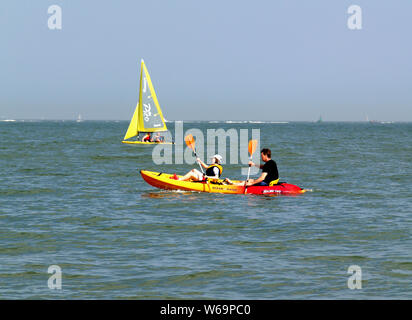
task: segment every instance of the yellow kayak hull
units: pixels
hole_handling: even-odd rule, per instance
[[[172,179],[172,174],[163,173],[141,170],[140,173],[143,179],[149,184],[157,188],[169,190],[196,191],[195,192],[221,193],[228,194],[260,194],[264,195],[277,194],[298,194],[303,193],[306,191],[297,186],[285,183],[273,186],[251,186],[245,189],[243,185],[238,186],[234,185],[223,184],[223,180],[217,180],[218,183],[210,182],[203,182],[183,181]],[[235,183],[237,183],[241,181],[231,180]],[[178,174],[177,177],[181,177]]]

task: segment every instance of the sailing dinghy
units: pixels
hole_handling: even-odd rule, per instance
[[[130,123],[124,138],[123,143],[132,144],[172,144],[172,142],[146,142],[140,141],[139,133],[167,132],[167,127],[161,109],[159,105],[153,85],[150,76],[142,58],[141,63],[140,83],[139,94],[139,99]],[[127,140],[136,136],[137,136],[137,140]]]

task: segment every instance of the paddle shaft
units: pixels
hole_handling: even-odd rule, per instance
[[[250,170],[251,166],[249,166],[248,171],[247,180],[246,178],[245,185],[245,189],[244,193],[246,193],[247,188],[246,184],[249,179],[250,174]],[[252,154],[250,157],[250,161],[252,161]]]
[[[185,137],[185,141],[188,147],[191,148],[194,153],[195,157],[198,158],[196,151],[195,145],[195,141],[192,135],[191,134]],[[203,167],[202,166],[200,162],[199,161],[199,165],[202,173],[204,175]]]
[[[248,149],[250,156],[250,161],[252,161],[253,153],[255,152],[257,145],[257,140],[250,140],[248,145]],[[249,181],[250,171],[251,165],[249,165],[247,178],[245,182],[245,188],[244,192],[246,195],[247,186],[246,186],[248,179]]]
[[[249,180],[251,166],[249,166],[248,171],[247,180]],[[252,155],[250,158],[250,161],[252,161]]]
[[[204,174],[203,168],[200,162],[197,163],[199,164],[202,174]],[[196,151],[195,147],[194,149],[193,147],[194,156],[195,155],[197,159],[198,157]]]

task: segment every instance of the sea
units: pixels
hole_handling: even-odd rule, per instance
[[[228,195],[160,190],[148,185],[138,173],[142,169],[160,172],[183,174],[198,165],[185,163],[158,164],[153,161],[153,146],[121,144],[129,121],[52,121],[19,120],[0,122],[0,299],[253,299],[266,300],[289,299],[412,299],[412,123],[330,122],[275,122],[221,121],[183,122],[184,130],[193,128],[205,133],[210,129],[260,130],[260,146],[272,149],[272,158],[277,162],[281,180],[300,186],[309,191],[298,196]],[[230,178],[245,179],[241,172],[246,165],[225,163],[223,175]],[[175,123],[169,122],[168,127],[173,135]],[[256,151],[254,162],[260,160]]]

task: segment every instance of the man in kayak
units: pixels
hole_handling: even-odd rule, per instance
[[[172,178],[176,180],[185,181],[191,180],[192,181],[204,181],[206,178],[217,179],[221,176],[223,169],[221,165],[222,159],[223,159],[221,155],[216,154],[212,158],[212,164],[208,166],[204,162],[199,159],[201,158],[196,158],[196,160],[202,167],[206,169],[205,174],[196,169],[193,169],[187,173],[187,174],[180,178],[175,174]]]
[[[266,163],[264,165],[260,164],[256,164],[249,160],[249,166],[254,166],[258,167],[263,170],[261,176],[257,179],[250,179],[245,182],[235,183],[232,182],[228,179],[224,179],[227,183],[235,185],[256,186],[266,186],[273,185],[277,184],[279,180],[279,176],[276,162],[271,159],[271,150],[269,149],[265,148],[261,150],[261,160]]]

